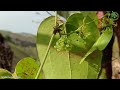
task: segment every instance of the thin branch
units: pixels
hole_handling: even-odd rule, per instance
[[[48,14],[52,16],[54,16],[48,11],[46,11],[47,13]]]

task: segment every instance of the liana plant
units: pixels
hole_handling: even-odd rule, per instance
[[[79,13],[79,12],[72,14],[66,19],[66,22],[62,21],[58,16],[56,10],[56,16],[51,16],[42,21],[38,29],[37,36],[37,44],[36,42],[38,54],[40,62],[40,66],[39,64],[35,62],[35,60],[29,57],[23,59],[19,61],[15,69],[15,72],[12,74],[9,72],[2,69],[0,71],[0,77],[2,77],[6,75],[12,77],[12,78],[27,79],[97,79],[101,68],[102,52],[110,41],[112,37],[113,33],[113,31],[112,27],[114,24],[114,19],[116,14],[109,14],[110,16],[109,20],[107,24],[106,23],[105,17],[103,17],[103,30],[101,33],[98,29],[97,24],[97,17],[95,13],[92,14],[92,18],[88,13],[83,12]],[[93,19],[93,15],[94,17],[96,19]]]

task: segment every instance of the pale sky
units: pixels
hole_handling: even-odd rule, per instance
[[[36,35],[37,33],[37,31],[41,21],[45,19],[46,17],[50,16],[49,14],[44,11],[0,11],[0,30],[5,30],[19,33],[22,32],[31,33]],[[37,15],[36,12],[39,12]]]

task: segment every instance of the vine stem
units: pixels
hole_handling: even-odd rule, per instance
[[[38,79],[40,73],[45,63],[48,53],[50,49],[51,44],[54,37],[54,34],[52,34],[49,44],[44,57],[43,60],[42,64],[41,64],[36,76],[35,79]]]
[[[57,23],[57,11],[55,11],[55,27]]]
[[[49,44],[46,51],[45,55],[41,64],[35,77],[35,79],[38,79],[41,71],[44,65],[49,52],[51,44],[52,44],[53,39],[55,35],[56,34],[52,34],[51,38],[50,39]],[[55,11],[55,27],[57,23],[56,24],[57,20],[57,11]]]

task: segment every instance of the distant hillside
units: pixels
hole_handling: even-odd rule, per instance
[[[1,32],[2,34],[6,40],[6,41],[11,47],[14,53],[14,56],[12,71],[14,71],[14,68],[19,60],[26,57],[32,57],[36,59],[37,61],[38,59],[36,47],[36,39],[35,35],[30,34],[26,33],[14,33],[7,31],[0,30],[0,34]]]

